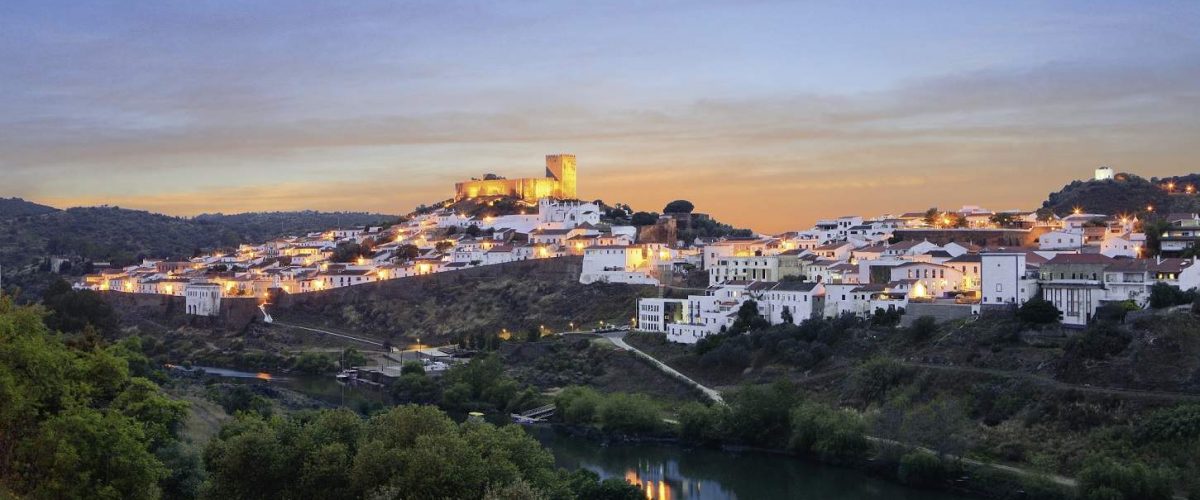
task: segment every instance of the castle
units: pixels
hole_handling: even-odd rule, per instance
[[[545,177],[510,179],[488,177],[482,180],[473,180],[455,183],[455,200],[495,196],[509,196],[519,198],[530,203],[536,203],[540,198],[550,197],[562,199],[577,199],[576,157],[570,154],[546,155]]]

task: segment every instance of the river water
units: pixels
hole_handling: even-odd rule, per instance
[[[970,497],[912,489],[887,481],[872,478],[853,470],[823,465],[791,457],[760,452],[734,453],[708,449],[690,449],[671,444],[617,443],[605,445],[595,441],[558,432],[547,426],[526,429],[553,454],[557,466],[571,470],[586,468],[605,478],[622,478],[641,487],[649,500],[767,500],[771,499],[824,500],[963,500]],[[333,377],[298,376],[272,377],[268,375],[205,367],[207,374],[239,379],[249,383],[270,383],[291,389],[323,402],[354,408],[366,402],[382,403],[384,398],[373,389],[349,387],[336,381]]]

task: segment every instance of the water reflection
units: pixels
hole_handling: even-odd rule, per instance
[[[534,428],[529,431],[553,453],[557,465],[569,469],[586,468],[606,478],[618,477],[638,486],[649,500],[669,499],[673,500],[780,499],[879,500],[962,500],[961,496],[910,489],[897,484],[868,477],[854,470],[826,466],[785,456],[760,453],[729,453],[705,449],[686,449],[672,445],[638,444],[613,444],[604,446],[594,441],[565,435],[546,428]]]

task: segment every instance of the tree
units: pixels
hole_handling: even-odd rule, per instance
[[[1149,304],[1151,308],[1159,309],[1179,305],[1191,303],[1193,298],[1193,293],[1183,291],[1177,286],[1171,285],[1164,282],[1156,282],[1150,289]]]
[[[737,391],[731,399],[728,428],[733,437],[745,443],[758,446],[776,446],[781,440],[785,443],[790,431],[790,410],[798,400],[795,387],[785,381],[779,381],[767,386],[746,386]]]
[[[658,214],[647,212],[637,212],[632,215],[630,223],[635,226],[642,226],[655,225],[659,218]]]
[[[468,236],[473,237],[478,237],[482,232],[478,225],[472,224],[466,228],[465,233]]]
[[[1079,474],[1079,490],[1083,498],[1113,498],[1127,500],[1139,499],[1150,500],[1167,500],[1174,496],[1170,475],[1161,470],[1153,469],[1138,461],[1127,457],[1117,460],[1107,457],[1093,457],[1088,459]]]
[[[644,394],[613,393],[604,398],[598,410],[600,423],[605,430],[624,434],[637,434],[654,432],[661,426],[661,417],[657,406],[654,401]]]
[[[865,456],[870,446],[866,438],[866,426],[861,416],[854,412],[837,410],[821,404],[812,402],[802,402],[792,410],[790,415],[791,435],[789,446],[793,451],[812,454],[820,457],[822,461],[837,463],[852,463]]]
[[[354,348],[346,348],[343,352],[340,361],[341,367],[344,369],[356,367],[365,365],[367,362],[367,358],[361,352]]]
[[[1058,309],[1050,302],[1039,297],[1035,297],[1027,301],[1018,308],[1017,315],[1018,319],[1024,323],[1034,325],[1043,325],[1059,322],[1060,313]]]
[[[938,327],[936,318],[929,316],[920,316],[914,320],[907,330],[909,338],[914,341],[924,341],[933,337],[938,331]]]
[[[737,313],[735,320],[729,330],[729,335],[738,335],[750,331],[754,331],[764,329],[770,326],[769,322],[761,315],[758,309],[758,303],[754,300],[747,300],[741,304]]]
[[[1018,222],[1017,218],[1011,213],[996,213],[989,217],[989,221],[996,226],[1003,228],[1008,228],[1016,226]]]
[[[663,210],[663,213],[670,214],[688,214],[692,213],[695,207],[690,201],[684,200],[674,200],[666,205]]]
[[[410,244],[403,244],[397,250],[397,257],[406,260],[411,260],[416,258],[420,255],[420,251],[417,246]]]
[[[940,213],[936,207],[931,207],[924,212],[922,221],[927,225],[930,226],[935,226],[939,225],[940,220]]]
[[[163,492],[160,483],[168,480],[168,472],[155,452],[178,443],[177,432],[187,404],[167,398],[149,379],[132,377],[123,350],[137,347],[135,342],[114,350],[97,343],[75,350],[47,330],[40,308],[15,306],[9,298],[0,295],[0,485],[19,498],[156,498]]]
[[[791,312],[789,307],[784,306],[781,313],[781,318],[784,323],[789,324],[794,324],[794,318]]]

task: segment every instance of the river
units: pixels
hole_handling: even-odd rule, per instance
[[[734,453],[708,449],[691,449],[669,444],[619,443],[604,445],[595,441],[558,432],[547,426],[526,429],[553,454],[557,466],[571,470],[586,468],[606,478],[623,478],[645,490],[648,500],[756,500],[763,499],[864,500],[964,500],[969,497],[912,489],[888,481],[872,478],[854,470],[823,465],[786,456],[759,452]],[[348,387],[330,377],[302,376],[273,377],[269,375],[205,367],[207,374],[263,383],[277,384],[330,404],[356,408],[364,402],[382,403],[382,396],[369,388]]]
[[[760,452],[735,453],[706,449],[690,449],[668,444],[618,443],[605,446],[592,440],[568,435],[549,428],[534,428],[529,431],[553,453],[557,465],[570,470],[585,468],[606,477],[623,478],[645,490],[648,499],[659,500],[792,499],[839,500],[962,500],[969,498],[945,493],[911,489],[892,482],[872,478],[854,470],[823,465],[790,457]]]

